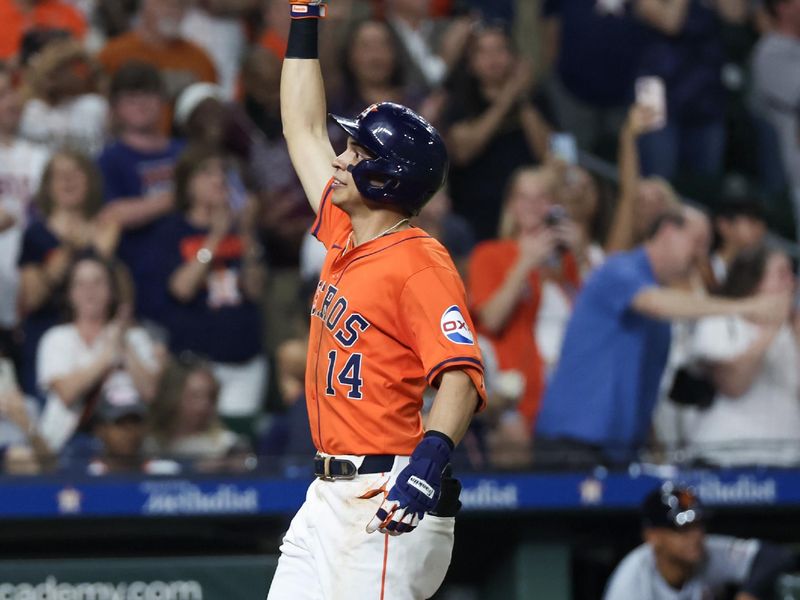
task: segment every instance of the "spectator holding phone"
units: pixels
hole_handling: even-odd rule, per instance
[[[450,190],[457,211],[469,220],[479,239],[488,239],[496,235],[504,188],[512,172],[520,166],[542,162],[548,153],[550,128],[536,105],[538,99],[533,93],[533,66],[518,58],[508,31],[499,24],[478,27],[471,36],[466,53],[466,73],[460,88],[453,91],[446,119],[450,124],[448,135],[449,150],[452,163],[449,180]]]
[[[609,230],[605,247],[608,252],[627,251],[644,242],[655,221],[665,212],[680,207],[680,201],[669,183],[661,177],[641,177],[640,157],[638,144],[641,137],[658,126],[661,117],[658,112],[649,106],[636,103],[631,106],[619,135],[618,161],[619,177],[619,194],[618,203]]]
[[[37,373],[39,386],[46,395],[46,401],[39,425],[40,433],[54,453],[60,452],[77,431],[89,424],[99,392],[108,378],[121,371],[132,380],[140,397],[150,402],[154,397],[162,367],[162,353],[143,329],[135,326],[131,320],[130,307],[120,302],[119,283],[112,266],[98,257],[89,254],[77,258],[67,276],[67,303],[69,310],[69,321],[48,330],[41,339],[37,359]]]
[[[469,262],[468,292],[477,328],[493,344],[501,371],[514,372],[521,383],[518,411],[528,429],[537,416],[544,380],[543,366],[534,335],[534,329],[540,304],[543,280],[552,280],[570,290],[573,296],[580,282],[575,258],[567,252],[573,242],[572,229],[555,203],[555,182],[551,172],[542,168],[527,167],[518,170],[511,178],[501,217],[499,239],[481,242],[475,248]]]
[[[266,271],[262,263],[263,251],[255,232],[255,204],[253,199],[228,186],[226,156],[214,147],[190,147],[183,153],[176,169],[176,196],[178,212],[159,223],[153,240],[166,271],[168,300],[165,323],[170,335],[170,349],[177,355],[188,352],[208,358],[220,385],[218,411],[223,417],[244,419],[245,427],[260,408],[266,388],[268,369],[261,342],[262,329],[258,302],[266,281]]]
[[[746,465],[797,466],[800,462],[800,378],[797,373],[800,362],[800,346],[788,304],[779,318],[767,324],[752,323],[737,316],[708,317],[699,322],[694,337],[694,359],[704,365],[717,391],[710,408],[695,410],[687,418],[685,437],[691,457],[720,466]],[[733,299],[753,297],[760,294],[793,294],[796,284],[789,257],[781,251],[761,246],[741,252],[732,262],[727,278],[720,291],[721,295]]]

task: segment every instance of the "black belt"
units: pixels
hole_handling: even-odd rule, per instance
[[[360,467],[356,468],[355,464],[351,460],[327,456],[316,455],[314,459],[314,468],[315,476],[322,479],[331,481],[341,479],[352,479],[359,474],[364,474],[390,472],[394,465],[395,455],[369,455],[365,456]]]

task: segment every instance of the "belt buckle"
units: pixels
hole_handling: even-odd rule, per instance
[[[354,479],[358,472],[358,471],[353,464],[353,472],[349,474],[331,474],[330,468],[331,462],[336,457],[330,456],[323,456],[323,474],[317,477],[325,481],[350,480]]]
[[[333,457],[328,455],[323,457],[323,473],[320,478],[325,481],[334,481],[334,477],[330,474],[330,463]]]

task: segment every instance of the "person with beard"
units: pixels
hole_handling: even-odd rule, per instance
[[[642,506],[644,543],[628,554],[613,573],[603,600],[714,600],[729,585],[737,586],[738,590],[735,600],[764,600],[775,597],[774,588],[777,575],[792,568],[795,559],[789,551],[754,539],[743,539],[719,535],[707,535],[705,531],[706,516],[703,506],[690,488],[665,482],[646,496]]]

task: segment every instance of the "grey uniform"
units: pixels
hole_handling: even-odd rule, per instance
[[[604,596],[604,600],[713,600],[715,596],[726,584],[742,584],[748,576],[754,558],[758,552],[760,544],[757,540],[748,540],[724,536],[708,535],[705,541],[707,557],[705,562],[698,570],[694,577],[679,590],[674,589],[665,581],[657,570],[652,547],[646,544],[640,546],[627,555],[613,573]]]

